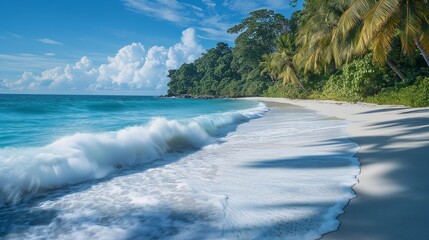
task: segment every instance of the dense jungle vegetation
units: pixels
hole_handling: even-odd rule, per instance
[[[363,101],[384,104],[400,104],[417,107],[429,105],[429,0],[307,0],[302,9],[293,13],[289,19],[278,13],[265,9],[254,11],[237,25],[229,29],[227,33],[238,34],[234,48],[223,42],[217,43],[215,48],[210,49],[193,63],[183,65],[178,69],[168,71],[170,78],[168,96],[238,97],[243,96],[257,96]],[[297,3],[292,0],[291,4]]]

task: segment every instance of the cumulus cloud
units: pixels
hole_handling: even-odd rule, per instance
[[[92,66],[92,62],[86,57],[82,57],[79,61],[74,64],[68,64],[64,67],[57,67],[43,71],[40,75],[36,75],[31,72],[24,72],[18,81],[4,83],[5,87],[10,90],[45,90],[49,89],[54,90],[85,90],[97,74],[97,70]]]
[[[197,42],[196,33],[192,27],[182,32],[181,41],[173,46],[169,47],[159,46],[152,46],[147,52],[141,43],[135,43],[122,47],[115,56],[107,58],[107,63],[96,66],[89,58],[85,56],[75,63],[46,70],[37,75],[31,72],[24,72],[19,80],[13,81],[0,80],[0,89],[19,90],[38,90],[65,91],[69,90],[80,91],[117,90],[141,90],[158,94],[165,93],[169,79],[166,77],[169,69],[177,68],[183,63],[187,63],[192,62],[199,57],[204,51],[203,47]]]
[[[166,66],[170,69],[172,68],[176,68],[184,62],[192,62],[199,57],[204,50],[202,46],[198,44],[195,40],[196,36],[195,35],[195,29],[190,28],[182,32],[181,42],[176,44],[168,49],[168,58],[166,62]]]
[[[145,54],[144,46],[139,43],[131,43],[133,44],[124,47],[119,50],[117,54],[113,57],[108,57],[108,64],[102,64],[98,69],[99,75],[97,79],[98,83],[102,86],[110,85],[115,86],[132,85],[131,83],[137,80],[137,74],[138,70],[144,62]]]

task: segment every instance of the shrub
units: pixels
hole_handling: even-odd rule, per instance
[[[276,83],[270,86],[264,94],[264,96],[269,97],[280,97],[298,99],[304,99],[308,97],[308,93],[303,90],[295,85],[288,83],[290,84],[283,84],[280,82],[276,82]]]
[[[381,91],[386,86],[388,86],[390,79],[388,75],[383,72],[380,68],[374,66],[371,62],[372,55],[368,54],[363,58],[355,60],[350,63],[346,64],[335,74],[330,76],[324,87],[320,97],[327,99],[351,101],[361,101],[368,96],[372,96]]]
[[[414,107],[424,107],[429,106],[429,77],[418,77],[416,83],[413,85],[407,86],[399,89],[393,88],[388,89],[372,97],[367,98],[365,101],[380,104],[391,104],[404,105]]]

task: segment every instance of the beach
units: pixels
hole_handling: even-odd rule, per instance
[[[277,98],[250,98],[261,101],[286,103],[306,108],[327,116],[348,120],[350,124],[347,128],[347,133],[350,140],[358,144],[360,148],[356,156],[360,162],[361,172],[357,177],[359,182],[353,187],[356,195],[344,209],[344,213],[339,216],[340,226],[338,230],[325,234],[322,239],[429,239],[429,231],[427,227],[429,223],[429,178],[428,174],[429,164],[429,108],[411,108],[400,106],[388,106],[360,103],[348,103],[331,101],[309,100],[293,100]]]
[[[348,120],[328,117],[304,108],[281,103],[223,99],[208,100],[155,98],[130,96],[44,96],[8,96],[4,115],[15,122],[11,132],[21,132],[0,142],[5,146],[0,151],[0,179],[3,184],[0,189],[0,238],[9,239],[199,239],[317,239],[327,232],[336,230],[340,223],[336,218],[350,199],[355,196],[351,189],[359,172],[358,160],[354,157],[359,146],[347,138]],[[83,120],[99,123],[84,131]],[[64,124],[66,118],[69,127],[58,128],[58,123]],[[25,132],[26,129],[45,129],[39,132]],[[32,109],[43,109],[46,111],[33,113]],[[15,108],[15,103],[20,101],[20,108]],[[52,121],[41,121],[48,118]]]
[[[426,175],[428,150],[428,108],[412,109],[404,107],[333,102],[259,98],[247,100],[217,99],[213,100],[167,99],[150,97],[80,96],[44,96],[9,96],[4,102],[4,123],[14,123],[5,133],[20,133],[3,138],[0,159],[0,194],[0,238],[9,239],[243,239],[428,239],[426,227],[428,220],[428,183]],[[99,123],[85,131],[82,121]],[[69,127],[57,127],[65,118]],[[44,128],[41,132],[26,130]],[[14,104],[20,101],[18,109]],[[44,109],[36,112],[32,109]]]

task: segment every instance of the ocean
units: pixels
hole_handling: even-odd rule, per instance
[[[358,163],[354,156],[359,146],[347,139],[345,129],[348,123],[340,119],[330,119],[310,111],[290,105],[261,103],[253,100],[218,99],[210,100],[181,99],[133,96],[4,95],[0,95],[0,237],[7,239],[271,239],[314,239],[338,226],[337,216],[354,193],[351,188],[359,171]]]

